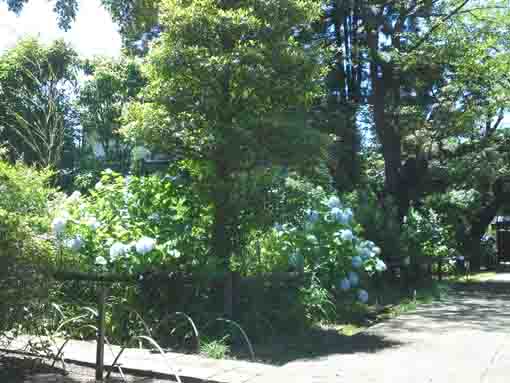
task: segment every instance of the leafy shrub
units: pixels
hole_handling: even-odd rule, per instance
[[[92,190],[84,197],[78,192],[73,193],[60,207],[52,223],[55,237],[63,251],[69,264],[91,270],[112,270],[126,273],[143,272],[156,268],[163,269],[167,267],[173,270],[190,271],[197,268],[203,270],[213,266],[207,257],[199,255],[207,252],[207,239],[206,230],[208,217],[207,210],[199,207],[181,177],[124,177],[111,171],[106,171]]]
[[[383,258],[387,260],[391,257],[398,257],[402,255],[402,248],[401,233],[398,220],[398,210],[396,204],[391,198],[367,191],[354,193],[351,197],[352,204],[356,214],[357,219],[364,232],[365,237],[375,242],[381,247]]]
[[[123,288],[114,286],[111,292],[117,296],[112,303],[112,311],[120,313],[122,306],[130,306],[157,322],[166,315],[169,308],[186,311],[197,323],[205,323],[221,313],[223,295],[217,288],[205,286],[177,287],[158,279],[157,274],[145,273],[150,270],[210,274],[219,270],[217,260],[210,255],[211,216],[209,207],[203,203],[187,177],[180,175],[161,177],[125,177],[108,170],[86,197],[76,192],[63,202],[52,221],[53,235],[68,266],[100,271],[116,271],[124,273],[144,272],[144,277],[137,287]],[[282,271],[302,271],[307,276],[301,286],[261,286],[251,291],[244,291],[241,301],[242,325],[252,334],[268,333],[272,330],[288,329],[289,320],[296,324],[297,328],[321,320],[332,320],[335,316],[336,299],[367,302],[369,294],[360,287],[376,273],[387,268],[378,257],[380,250],[374,243],[362,239],[361,227],[354,220],[353,211],[334,196],[298,178],[276,172],[264,181],[273,192],[265,201],[264,211],[257,216],[247,216],[242,224],[248,235],[245,252],[233,256],[232,265],[243,275],[249,275]],[[129,331],[128,327],[136,326],[136,318],[112,315],[111,325],[122,339]],[[70,290],[64,293],[68,297],[76,293]]]
[[[52,176],[52,172],[45,170],[38,170],[20,163],[12,164],[0,160],[0,192],[2,196],[0,200],[0,263],[2,267],[0,271],[0,314],[3,318],[0,322],[0,328],[7,329],[15,323],[19,323],[26,319],[26,311],[30,305],[37,304],[38,300],[47,298],[49,281],[45,272],[53,262],[55,253],[50,243],[46,239],[46,234],[49,222],[51,203],[55,196],[55,190],[49,187],[49,182]]]
[[[455,252],[454,239],[452,232],[451,227],[442,221],[440,215],[432,209],[426,209],[417,210],[412,208],[407,216],[403,229],[403,235],[407,249],[407,253],[411,260],[423,257],[439,257],[444,258],[453,256]]]

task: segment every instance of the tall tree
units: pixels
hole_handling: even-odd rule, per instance
[[[118,133],[122,111],[126,104],[135,98],[143,85],[143,80],[138,65],[135,61],[125,58],[114,60],[103,58],[97,58],[85,64],[88,76],[81,86],[78,101],[78,107],[80,115],[80,122],[82,129],[82,147],[87,147],[93,142],[99,143],[104,151],[105,159],[109,161],[122,162],[128,159],[131,148],[123,142]]]
[[[3,128],[0,138],[8,143],[13,155],[22,155],[27,162],[56,167],[59,163],[66,137],[72,142],[76,122],[71,104],[74,91],[76,87],[76,77],[78,62],[76,53],[62,41],[56,41],[48,46],[44,46],[34,39],[26,39],[0,57],[0,124]]]
[[[460,56],[465,52],[449,37],[438,35],[453,23],[462,24],[461,16],[470,15],[485,9],[500,10],[504,3],[496,1],[483,2],[464,0],[411,0],[391,1],[371,0],[357,1],[346,0],[326,2],[322,24],[323,45],[337,54],[330,64],[329,85],[329,111],[350,111],[350,116],[344,124],[332,120],[338,136],[349,136],[349,132],[363,124],[371,125],[384,160],[384,195],[391,198],[397,207],[395,217],[387,217],[399,226],[412,203],[421,194],[418,187],[426,182],[429,164],[428,158],[430,150],[423,146],[423,135],[452,135],[455,131],[443,128],[446,121],[461,123],[464,113],[461,104],[453,102],[446,113],[439,117],[444,106],[438,108],[438,95],[444,95],[446,91],[453,97],[451,75],[458,69],[444,61],[446,52]],[[480,64],[467,56],[465,61],[482,68]],[[356,152],[356,140],[351,140],[351,153]],[[474,40],[462,49],[470,49],[478,42]],[[471,103],[469,108],[472,116],[477,114]],[[493,109],[491,116],[495,119],[499,113]],[[339,146],[340,150],[349,152],[349,148]],[[462,99],[458,93],[455,97],[459,103]],[[467,83],[461,85],[457,81],[456,86],[471,86]],[[487,71],[484,76],[487,80],[491,76]],[[467,28],[462,33],[472,34]],[[478,38],[484,38],[480,31]]]
[[[309,125],[308,111],[318,91],[319,65],[312,48],[298,41],[319,12],[319,2],[311,0],[298,1],[290,0],[263,2],[253,0],[231,1],[200,0],[196,1],[166,0],[160,4],[160,19],[164,31],[152,48],[145,69],[148,81],[142,100],[131,105],[124,132],[129,136],[141,139],[155,147],[163,148],[185,158],[195,174],[199,172],[200,187],[213,210],[212,239],[212,253],[223,261],[224,267],[228,269],[230,256],[238,250],[233,233],[239,225],[241,209],[257,210],[258,206],[240,205],[236,195],[243,187],[243,180],[261,170],[277,164],[292,166],[315,162],[321,142],[321,135]],[[228,280],[225,291],[225,312],[232,314],[231,286]]]

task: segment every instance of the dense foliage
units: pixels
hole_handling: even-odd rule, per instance
[[[336,308],[376,303],[381,280],[406,275],[408,283],[417,283],[424,268],[465,256],[476,268],[493,256],[493,241],[486,235],[494,216],[508,212],[509,138],[505,125],[510,109],[510,49],[508,35],[510,16],[504,1],[444,0],[437,1],[221,0],[105,0],[101,1],[119,24],[125,47],[122,57],[83,59],[61,40],[45,46],[34,39],[23,40],[0,56],[0,141],[9,151],[0,164],[2,252],[7,274],[0,275],[1,303],[13,296],[11,271],[35,279],[41,267],[57,266],[91,272],[111,271],[142,276],[136,287],[112,286],[114,309],[131,306],[161,322],[172,306],[206,323],[216,314],[234,316],[252,331],[265,334],[268,326],[282,332],[289,322],[304,325],[337,318]],[[57,299],[91,303],[93,290],[65,282],[52,292]],[[77,10],[76,0],[58,0],[53,3],[63,29],[71,26]],[[199,277],[192,286],[167,285],[155,276],[174,272]],[[125,337],[136,323],[131,316],[117,318],[108,318],[116,336]],[[276,275],[300,277],[282,284],[263,279]],[[6,0],[11,11],[20,12],[26,0]],[[35,281],[20,301],[36,291],[46,293]],[[56,185],[68,193],[66,198],[47,185]],[[55,169],[70,176],[65,180],[52,174]],[[262,276],[262,284],[241,285]],[[151,166],[159,166],[159,172],[149,176]]]
[[[28,167],[21,163],[9,164],[1,159],[0,164],[0,191],[2,195],[0,202],[0,262],[2,266],[0,273],[0,314],[2,318],[0,326],[0,330],[4,330],[19,322],[24,318],[27,307],[48,296],[48,270],[54,262],[55,250],[47,236],[50,220],[51,202],[55,196],[55,191],[47,185],[52,174],[49,170],[39,171],[34,168]]]

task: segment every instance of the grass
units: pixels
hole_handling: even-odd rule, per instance
[[[201,341],[200,354],[206,357],[214,359],[223,359],[227,358],[230,353],[230,348],[228,344],[227,345],[227,340],[228,336],[220,339],[213,340],[207,339],[202,339]]]
[[[493,271],[488,271],[484,272],[481,272],[464,276],[459,276],[455,278],[455,282],[460,283],[474,283],[485,282],[497,276],[497,272]]]

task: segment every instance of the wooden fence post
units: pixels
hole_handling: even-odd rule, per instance
[[[95,376],[96,380],[103,381],[104,369],[104,354],[105,330],[105,312],[106,286],[102,283],[99,284],[98,301],[98,333],[97,338],[96,361],[96,372]]]

